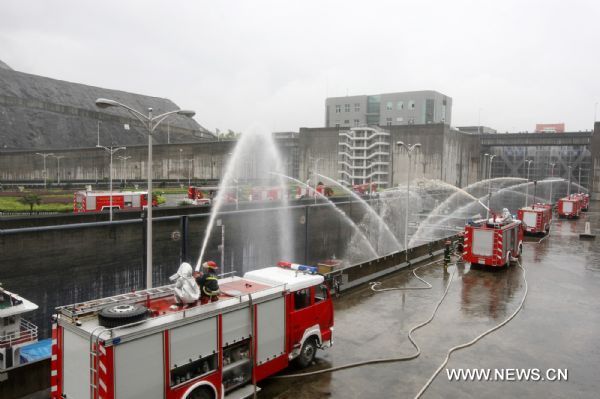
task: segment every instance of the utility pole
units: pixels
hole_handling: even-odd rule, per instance
[[[113,155],[117,152],[121,150],[125,150],[127,147],[110,147],[100,146],[97,148],[102,148],[110,154],[109,179],[109,221],[112,222],[113,220],[113,184],[112,186],[113,178]],[[150,198],[150,207],[152,202]]]
[[[529,184],[530,168],[530,166],[533,161],[534,160],[527,160],[525,161],[527,164],[527,179],[526,190],[525,203],[525,207],[527,207],[528,203]]]
[[[122,162],[122,166],[121,181],[125,186],[126,184],[126,174],[127,170],[126,165],[127,159],[133,158],[130,156],[117,156]]]
[[[66,158],[64,157],[66,156],[61,156],[53,155],[53,157],[55,157],[57,161],[57,184],[60,185],[60,159]]]
[[[191,186],[191,176],[193,164],[193,159],[188,159],[188,187]]]
[[[45,190],[47,187],[47,175],[46,162],[46,158],[49,156],[54,156],[54,154],[52,153],[37,153],[35,154],[43,157],[43,165],[44,185]]]
[[[556,163],[550,163],[551,168],[551,172],[550,189],[550,203],[552,206],[553,202],[553,182],[554,172],[554,168],[556,165]]]
[[[411,160],[413,151],[416,149],[421,147],[420,143],[412,144],[406,144],[399,140],[396,144],[398,146],[402,146],[407,152],[408,158],[407,181],[407,191],[405,211],[405,220],[404,243],[404,247],[406,258],[407,263],[408,261],[408,221],[409,215],[410,193],[410,177],[412,161]]]

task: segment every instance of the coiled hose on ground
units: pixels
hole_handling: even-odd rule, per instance
[[[409,330],[408,335],[408,339],[416,350],[415,354],[399,357],[395,357],[375,359],[347,364],[311,372],[276,376],[270,378],[275,379],[285,379],[312,376],[342,370],[368,365],[406,361],[417,358],[421,353],[421,349],[412,337],[412,333],[430,323],[434,318],[437,311],[447,294],[456,271],[455,267],[446,286],[443,294],[437,303],[431,315],[427,320],[416,325]],[[403,290],[432,289],[431,285],[416,274],[416,270],[440,261],[436,261],[418,267],[413,269],[413,273],[418,279],[426,284],[426,287],[399,287],[379,289],[373,288],[382,284],[378,282],[371,283],[371,290],[376,291]]]

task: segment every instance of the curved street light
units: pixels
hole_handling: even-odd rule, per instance
[[[167,118],[172,115],[180,115],[191,118],[195,115],[195,112],[190,110],[176,110],[167,112],[154,116],[152,108],[148,108],[148,114],[146,115],[141,112],[136,110],[129,106],[114,100],[103,98],[98,98],[95,102],[96,106],[103,109],[111,107],[118,107],[126,109],[132,115],[141,122],[148,132],[148,154],[147,177],[147,196],[148,200],[147,209],[147,227],[146,231],[147,235],[146,256],[146,284],[147,288],[152,288],[152,270],[153,266],[152,261],[152,136],[157,127]]]

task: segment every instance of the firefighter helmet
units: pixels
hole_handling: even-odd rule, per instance
[[[206,262],[205,262],[201,265],[205,268],[214,269],[218,269],[218,268],[217,264],[213,261],[208,261]]]

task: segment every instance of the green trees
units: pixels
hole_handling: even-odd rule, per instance
[[[30,213],[32,213],[35,205],[40,205],[42,201],[41,197],[36,194],[32,193],[28,193],[19,199],[19,202],[25,205],[29,205],[30,209]]]

